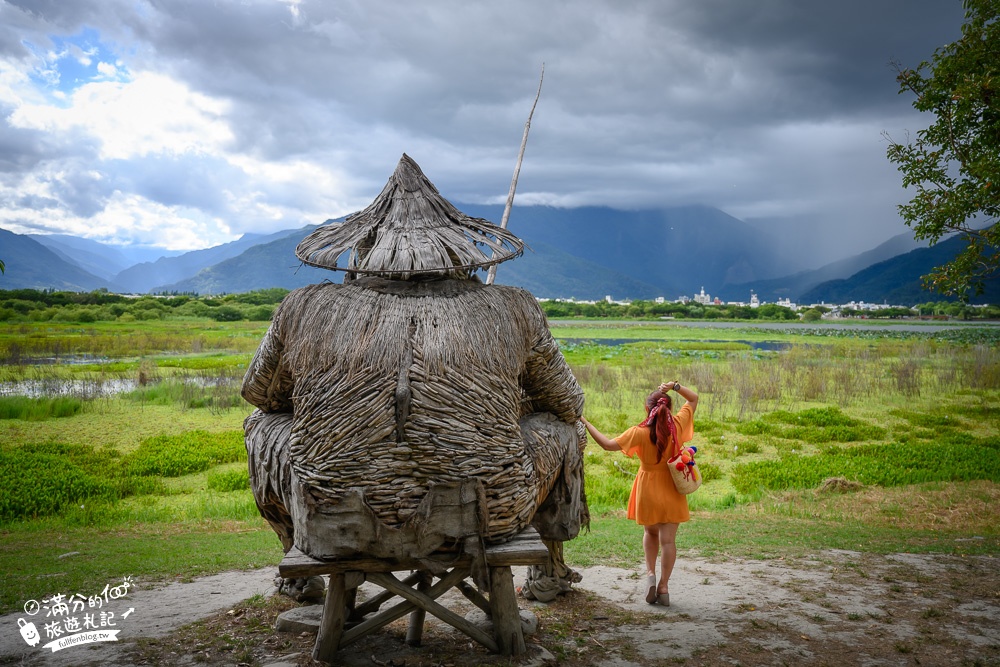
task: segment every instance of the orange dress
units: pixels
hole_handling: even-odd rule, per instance
[[[633,485],[628,504],[627,516],[643,526],[664,523],[681,523],[690,520],[687,497],[676,490],[666,463],[674,449],[673,443],[668,443],[661,461],[656,462],[657,450],[650,438],[648,427],[634,426],[615,439],[623,452],[629,456],[639,456],[640,467]],[[674,417],[678,439],[684,444],[693,438],[693,413],[689,404],[685,404]]]

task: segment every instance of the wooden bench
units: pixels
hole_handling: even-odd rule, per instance
[[[329,580],[321,621],[313,653],[314,659],[330,663],[339,649],[409,613],[410,617],[406,641],[411,646],[420,646],[425,616],[428,612],[451,625],[494,652],[516,656],[526,651],[511,570],[514,565],[539,565],[548,562],[549,552],[533,528],[528,528],[508,542],[486,547],[485,555],[490,581],[490,593],[488,599],[465,580],[471,575],[472,557],[443,554],[439,560],[446,565],[437,583],[432,583],[434,576],[418,560],[389,562],[371,558],[342,559],[327,561],[315,560],[293,547],[279,564],[279,572],[282,577],[295,578],[329,574]],[[491,617],[494,630],[493,636],[437,602],[436,599],[453,587],[458,589],[465,597]],[[382,592],[356,606],[357,587],[366,581],[378,585]],[[397,595],[402,601],[383,611],[381,605]],[[393,572],[410,571],[410,575],[400,581]],[[345,628],[349,620],[357,624]]]

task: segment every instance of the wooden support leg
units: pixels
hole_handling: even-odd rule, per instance
[[[333,663],[334,657],[339,648],[344,629],[344,624],[347,613],[345,582],[345,575],[341,573],[332,573],[329,578],[328,587],[322,617],[313,651],[313,658],[323,663]]]
[[[409,624],[406,639],[407,646],[420,647],[426,612],[423,608],[419,607],[410,613]],[[417,582],[417,590],[426,595],[431,586],[431,582],[432,576],[427,572],[420,572],[420,576]]]
[[[456,586],[459,590],[468,600],[474,604],[488,616],[492,613],[490,608],[488,599],[481,594],[477,589],[469,584],[465,581],[461,581]]]
[[[512,576],[510,567],[490,567],[490,605],[495,637],[500,653],[506,655],[522,655],[526,650]]]
[[[368,573],[368,580],[404,598],[404,601],[369,618],[353,628],[345,632],[341,640],[341,647],[345,646],[409,613],[418,607],[422,606],[450,624],[459,629],[494,652],[499,651],[493,637],[467,622],[461,617],[445,609],[434,601],[469,575],[468,568],[456,567],[432,586],[425,595],[407,586],[392,576],[373,573]]]
[[[369,581],[395,593],[404,598],[416,607],[420,607],[456,628],[494,652],[499,652],[499,648],[494,638],[484,631],[457,614],[444,607],[433,599],[452,587],[461,579],[468,575],[468,569],[461,570],[457,568],[429,590],[427,596],[405,585],[390,574],[375,573],[369,574]],[[457,579],[452,578],[456,572],[460,572]]]
[[[345,597],[345,620],[344,624],[345,630],[352,625],[357,623],[356,616],[356,607],[357,603],[358,587],[364,583],[365,579],[364,573],[359,571],[349,571],[344,573]]]
[[[394,593],[387,591],[386,590],[365,601],[355,609],[352,615],[352,620],[361,620],[370,613],[377,612],[386,601],[396,597]],[[407,585],[411,585],[418,581],[421,572],[413,572],[413,573],[402,581]]]

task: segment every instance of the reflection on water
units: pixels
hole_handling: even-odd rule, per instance
[[[0,396],[25,396],[31,398],[69,396],[85,399],[95,399],[133,391],[143,386],[153,386],[165,380],[144,383],[140,384],[136,379],[113,378],[97,379],[92,380],[47,378],[23,380],[14,382],[0,382]],[[243,378],[192,376],[171,379],[201,388],[211,387],[228,388],[238,388]]]
[[[668,346],[673,343],[695,344],[699,343],[720,344],[734,343],[744,345],[754,350],[769,351],[779,351],[788,349],[792,346],[789,342],[773,341],[723,340],[673,340],[669,341],[658,339],[592,338],[559,338],[563,344],[585,344],[589,343],[608,346],[617,346],[631,343],[644,342],[660,343]],[[687,345],[685,349],[698,349],[696,345],[694,346]]]
[[[32,398],[70,396],[87,399],[104,397],[134,390],[138,385],[136,380],[123,379],[77,380],[43,379],[45,380],[26,380],[15,382],[0,382],[0,396],[25,396]]]
[[[111,361],[109,357],[86,354],[60,355],[39,357],[31,356],[22,356],[17,354],[13,354],[9,357],[0,359],[0,365],[14,365],[31,366],[35,365],[44,366],[60,364],[71,365],[100,364],[105,364]]]

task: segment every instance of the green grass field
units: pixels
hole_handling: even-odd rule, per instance
[[[690,499],[693,517],[678,533],[680,550],[711,557],[791,557],[837,548],[884,553],[899,551],[988,554],[1000,552],[996,506],[1000,497],[1000,360],[994,329],[967,329],[960,336],[887,333],[865,329],[849,334],[821,329],[788,333],[757,329],[695,329],[658,323],[574,322],[553,322],[553,330],[587,395],[587,418],[612,436],[643,419],[642,398],[661,381],[676,379],[700,392],[694,443],[706,482]],[[247,481],[241,424],[250,409],[238,396],[239,380],[267,323],[157,320],[148,322],[32,323],[0,326],[1,382],[29,382],[39,394],[32,398],[0,396],[0,613],[17,609],[26,601],[55,593],[96,589],[130,574],[139,582],[185,579],[222,570],[276,565],[281,555],[279,542],[258,514]],[[565,546],[570,564],[634,566],[641,561],[640,529],[622,515],[637,463],[590,444],[585,454],[592,529]],[[37,363],[57,351],[61,363]],[[128,382],[126,392],[108,392],[120,382]],[[759,342],[775,343],[774,349],[754,349]]]

